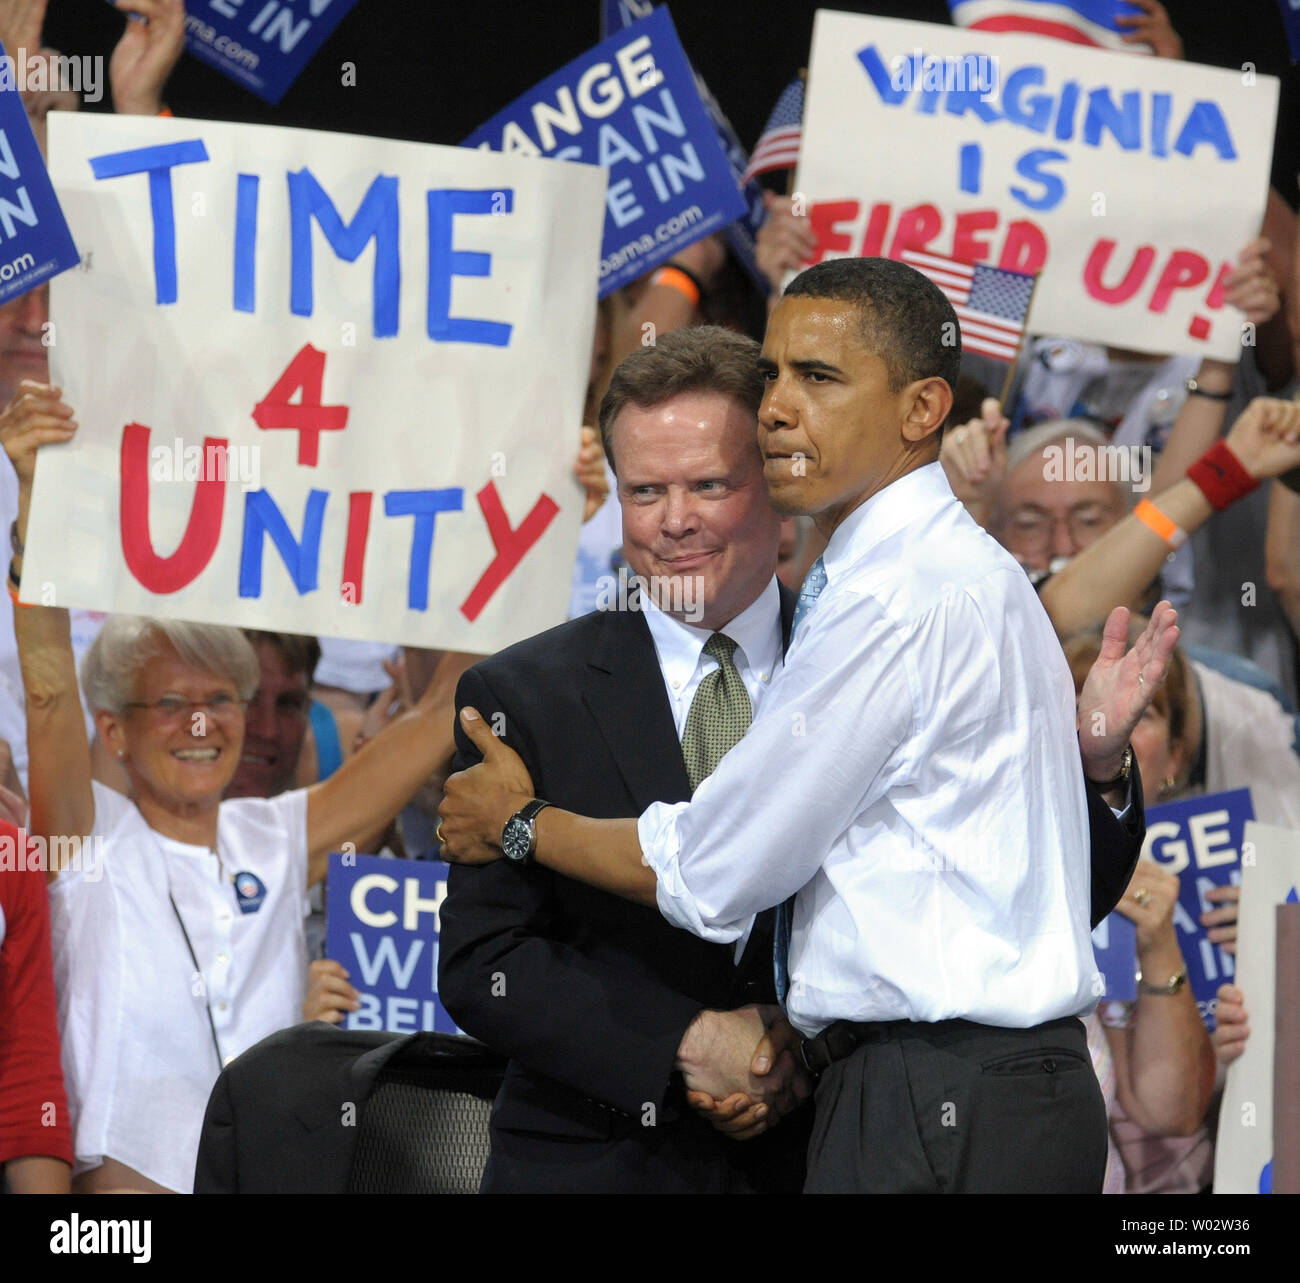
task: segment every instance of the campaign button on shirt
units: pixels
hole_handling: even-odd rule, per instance
[[[250,914],[259,910],[266,897],[266,887],[259,877],[250,871],[239,871],[234,874],[233,879],[238,905],[241,913]]]

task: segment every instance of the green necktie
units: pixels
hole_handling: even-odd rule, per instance
[[[752,709],[748,693],[733,659],[737,643],[723,633],[714,633],[705,644],[703,652],[717,661],[718,667],[704,677],[696,691],[689,711],[682,743],[683,754],[692,791],[713,771],[726,752],[738,742],[749,728],[752,718]]]

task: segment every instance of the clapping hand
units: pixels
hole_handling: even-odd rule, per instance
[[[1178,638],[1177,615],[1168,601],[1160,601],[1153,612],[1146,628],[1131,648],[1126,648],[1130,616],[1127,607],[1116,607],[1106,621],[1100,652],[1084,683],[1078,702],[1079,739],[1087,778],[1106,781],[1118,774],[1132,733],[1166,675]]]

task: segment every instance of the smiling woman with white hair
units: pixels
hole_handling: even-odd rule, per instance
[[[26,381],[0,417],[0,438],[19,478],[19,510],[9,579],[26,697],[30,758],[31,831],[61,851],[51,888],[52,938],[64,1069],[73,1127],[75,1192],[190,1190],[206,1101],[221,1067],[261,1038],[298,1020],[307,975],[303,925],[306,890],[325,876],[328,854],[383,827],[453,747],[447,678],[440,672],[413,709],[397,718],[325,782],[270,798],[221,799],[240,760],[246,707],[258,684],[259,664],[250,644],[236,628],[131,617],[110,617],[84,659],[81,682],[101,741],[126,770],[129,798],[93,780],[65,609],[16,605],[34,464],[40,446],[71,439],[76,424],[56,389]]]

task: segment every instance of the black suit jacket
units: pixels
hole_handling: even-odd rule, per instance
[[[439,987],[443,1003],[463,1029],[511,1059],[493,1117],[493,1155],[484,1189],[743,1189],[772,1177],[780,1188],[796,1187],[802,1137],[788,1119],[758,1142],[729,1142],[688,1111],[672,1081],[676,1048],[697,1012],[772,1001],[770,913],[761,916],[738,969],[730,947],[707,943],[666,923],[654,909],[624,901],[535,865],[519,868],[502,861],[481,867],[453,866],[441,915]],[[688,800],[689,783],[653,640],[639,611],[593,613],[511,647],[468,670],[457,691],[457,708],[472,703],[487,719],[504,716],[504,740],[522,756],[537,795],[564,809],[599,818],[638,816],[651,802]],[[1127,826],[1089,789],[1095,922],[1121,895],[1143,838],[1140,789]],[[459,770],[479,758],[457,723]],[[795,598],[782,589],[782,624],[787,643]]]

